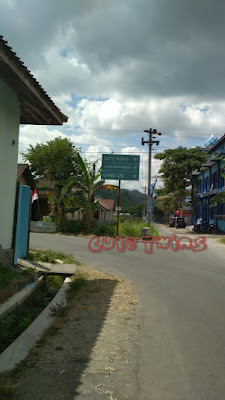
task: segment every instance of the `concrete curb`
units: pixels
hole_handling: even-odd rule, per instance
[[[65,278],[64,282],[59,291],[51,302],[33,322],[6,350],[0,355],[0,372],[5,372],[11,370],[21,361],[28,355],[28,353],[37,342],[43,335],[46,330],[56,317],[51,315],[51,308],[66,302],[66,290],[68,289],[71,278]]]
[[[58,275],[71,276],[75,275],[76,271],[75,265],[73,264],[50,263],[38,261],[39,262],[25,260],[21,259],[18,259],[18,264],[23,267],[27,268],[31,268],[34,269],[42,274],[51,274]]]
[[[37,281],[29,284],[20,291],[8,299],[2,304],[0,306],[0,318],[1,318],[9,313],[15,308],[28,298],[31,294],[40,284],[44,276],[40,276]]]

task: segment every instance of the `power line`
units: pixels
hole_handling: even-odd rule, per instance
[[[74,129],[88,130],[101,131],[109,131],[128,132],[136,132],[137,134],[143,132],[143,129],[139,129],[135,130],[129,129],[103,128],[87,128],[75,126]],[[163,131],[162,130],[162,134],[166,134],[168,136],[175,135],[179,135],[186,136],[190,137],[190,135],[195,135],[192,137],[197,137],[197,135],[199,135],[198,137],[203,137],[203,135],[201,133],[197,132],[190,132],[190,134],[186,132],[174,133],[170,133]],[[204,134],[207,139],[209,134],[210,136],[211,132],[210,132],[207,134],[204,133]]]
[[[92,151],[88,152],[84,151],[80,151],[80,153],[87,154],[109,154],[113,153],[109,151],[102,151],[94,152]],[[144,152],[134,151],[132,152],[126,152],[126,154],[134,154],[132,155],[139,154],[148,154],[148,152]],[[28,154],[28,151],[20,151],[22,152],[18,152],[21,154]],[[156,149],[152,149],[152,151],[156,152],[157,151]],[[163,150],[163,148],[160,149]],[[159,153],[161,152],[159,151],[158,151]],[[119,153],[122,154],[124,153]]]

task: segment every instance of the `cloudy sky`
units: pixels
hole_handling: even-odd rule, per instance
[[[27,145],[50,140],[57,136],[69,136],[76,146],[80,146],[84,155],[93,160],[108,152],[131,154],[137,153],[141,155],[140,181],[123,183],[122,187],[127,187],[141,189],[147,182],[147,146],[141,147],[141,138],[145,129],[155,128],[163,134],[160,139],[160,145],[154,149],[154,153],[170,147],[202,145],[213,132],[219,138],[225,131],[225,2],[221,0],[67,0],[0,0],[1,9],[0,18],[1,33],[13,49],[31,71],[61,110],[69,117],[69,122],[62,127],[22,126],[20,130],[20,151],[26,151]],[[153,159],[153,176],[157,175],[159,161]]]

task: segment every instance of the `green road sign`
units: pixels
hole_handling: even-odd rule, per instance
[[[139,172],[140,156],[113,154],[102,154],[102,166],[101,179],[120,180],[139,180]]]

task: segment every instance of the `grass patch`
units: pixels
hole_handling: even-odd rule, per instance
[[[63,282],[64,278],[62,276],[52,275],[48,275],[46,276],[45,277],[45,285],[46,283],[47,287],[49,287],[59,290]]]
[[[4,384],[0,384],[0,399],[3,400],[10,400],[14,399],[14,393],[13,389],[10,385]]]
[[[60,284],[59,279],[61,279],[61,285],[63,281],[63,277],[53,277],[47,276],[44,280],[43,284],[40,285],[23,304],[4,317],[0,319],[0,353],[4,351],[38,316],[54,297],[54,293],[49,293],[49,282],[54,285],[58,288],[59,284]]]
[[[116,233],[116,219],[114,224],[100,223],[93,223],[86,229],[81,221],[66,221],[66,228],[64,233],[76,235],[80,233],[84,235],[91,235],[89,234],[100,236],[115,237]],[[119,235],[125,237],[140,237],[142,228],[146,227],[146,223],[141,218],[137,218],[127,217],[121,216],[119,222]],[[151,236],[159,236],[158,230],[151,224]],[[58,227],[58,231],[62,232],[62,228]]]
[[[63,253],[61,252],[54,251],[50,249],[51,250],[32,250],[32,252],[29,252],[28,259],[32,261],[39,261],[44,262],[53,263],[57,262],[54,260],[58,259],[61,260],[66,264],[74,264],[78,265],[78,263],[74,258],[72,255]]]
[[[78,270],[75,276],[75,279],[70,283],[69,288],[67,291],[67,298],[69,299],[73,297],[76,293],[79,290],[87,284],[87,280],[86,276],[79,271]]]
[[[6,267],[1,264],[0,265],[0,290],[1,290],[5,289],[8,285],[14,281],[24,279],[24,277],[28,277],[29,278],[33,277],[34,273],[33,270],[17,270],[14,268]]]
[[[141,235],[141,229],[145,227],[147,223],[143,222],[135,221],[130,221],[126,220],[128,221],[124,221],[119,224],[119,235],[121,236],[130,237],[128,236],[136,237],[140,237]]]
[[[223,238],[219,240],[219,242],[225,245],[225,238]]]
[[[116,230],[116,226],[111,224],[102,223],[100,224],[91,224],[89,228],[82,231],[84,232],[81,232],[85,235],[91,234],[99,236],[107,236],[111,237],[115,236]]]
[[[16,365],[12,371],[12,375],[15,377],[20,375],[23,371],[26,366],[27,366],[27,362],[25,358],[24,360],[23,360],[16,364]]]
[[[140,220],[125,220],[119,224],[119,234],[120,236],[129,237],[129,236],[134,237],[140,237],[141,235],[141,230],[146,227],[146,223]],[[150,234],[153,236],[159,236],[159,233],[157,228],[153,225],[151,225],[150,228]]]
[[[152,236],[160,236],[158,229],[153,225],[151,225],[150,228],[150,232]]]

